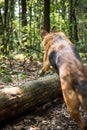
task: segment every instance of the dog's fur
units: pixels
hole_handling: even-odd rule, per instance
[[[52,32],[48,34],[46,30],[43,28],[41,28],[41,32],[42,42],[44,49],[45,53],[44,54],[43,67],[40,73],[43,74],[52,66],[58,74],[60,78],[61,86],[64,99],[67,107],[69,111],[71,116],[77,121],[81,128],[81,130],[87,130],[87,126],[82,118],[80,117],[79,106],[82,106],[87,113],[87,88],[86,84],[87,84],[86,78],[87,76],[86,74],[84,65],[83,65],[80,57],[79,54],[76,49],[74,43],[73,45],[69,39],[68,39],[64,33],[60,32],[55,32],[54,33],[54,29],[52,30],[53,32]]]

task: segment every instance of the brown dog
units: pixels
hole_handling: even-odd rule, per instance
[[[64,33],[60,32],[54,32],[54,29],[52,34],[52,32],[48,34],[46,30],[43,28],[41,28],[41,36],[43,41],[42,42],[45,51],[44,56],[43,67],[41,71],[41,74],[43,74],[52,66],[59,75],[60,79],[63,96],[66,104],[71,116],[77,121],[81,128],[81,130],[87,130],[87,126],[82,118],[80,117],[79,106],[82,106],[86,112],[87,110],[87,88],[86,83],[87,85],[86,77],[87,75],[84,73],[86,73],[80,57],[75,47],[76,46],[72,44],[70,40],[66,37]]]

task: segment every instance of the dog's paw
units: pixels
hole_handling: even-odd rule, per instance
[[[43,70],[40,70],[39,75],[41,76],[45,75],[44,74]]]

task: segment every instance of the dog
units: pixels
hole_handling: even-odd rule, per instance
[[[66,104],[67,108],[69,111],[71,116],[79,125],[81,129],[82,130],[87,130],[87,125],[83,119],[80,115],[79,107],[81,106],[87,113],[87,83],[86,79],[87,77],[86,70],[83,64],[79,54],[76,49],[75,45],[71,42],[63,32],[59,32],[55,31],[53,26],[52,31],[53,32],[48,33],[43,26],[40,31],[42,39],[42,44],[45,52],[44,53],[43,63],[43,67],[41,70],[40,74],[43,74],[50,69],[50,66],[54,67],[53,68],[59,76],[60,80],[63,97]]]

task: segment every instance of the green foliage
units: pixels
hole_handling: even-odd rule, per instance
[[[3,82],[8,83],[12,82],[12,77],[9,75],[7,75],[3,77],[2,80]]]
[[[5,63],[1,62],[0,65],[0,78],[1,78],[3,82],[7,83],[12,82],[12,78],[10,74],[9,69],[7,69],[7,65]]]
[[[0,0],[0,8],[4,6],[4,0]]]
[[[25,79],[26,77],[26,75],[21,73],[19,73],[18,75],[17,73],[17,78],[20,79]]]
[[[27,10],[25,13],[27,20],[27,24],[26,26],[22,26],[23,17],[22,16],[22,7],[21,3],[17,0],[18,1],[12,0],[14,1],[9,1],[6,4],[4,0],[1,0],[0,3],[0,12],[1,10],[0,17],[0,56],[2,57],[1,55],[9,55],[15,52],[18,53],[24,53],[24,55],[31,57],[36,60],[42,59],[43,55],[43,53],[41,45],[40,31],[40,27],[43,26],[44,20],[44,1],[38,0],[32,0],[28,1],[26,0],[26,6]],[[71,0],[73,1],[73,6],[74,8],[77,25],[78,30],[77,33],[79,39],[77,43],[75,43],[75,32],[74,28],[75,26],[75,22],[71,23],[69,22],[70,16],[69,17],[71,7],[70,6],[70,2],[69,0],[65,1],[67,0],[50,0],[50,23],[51,27],[55,25],[57,26],[58,31],[62,31],[65,32],[68,37],[70,36],[69,31],[71,25],[73,29],[71,30],[73,31],[72,35],[73,40],[77,47],[79,51],[84,50],[82,51],[87,51],[86,47],[87,41],[87,10],[86,12],[87,6],[87,1],[85,0],[83,0],[79,2],[79,0],[75,1]],[[72,20],[75,21],[75,19]],[[76,1],[76,5],[75,3]]]

